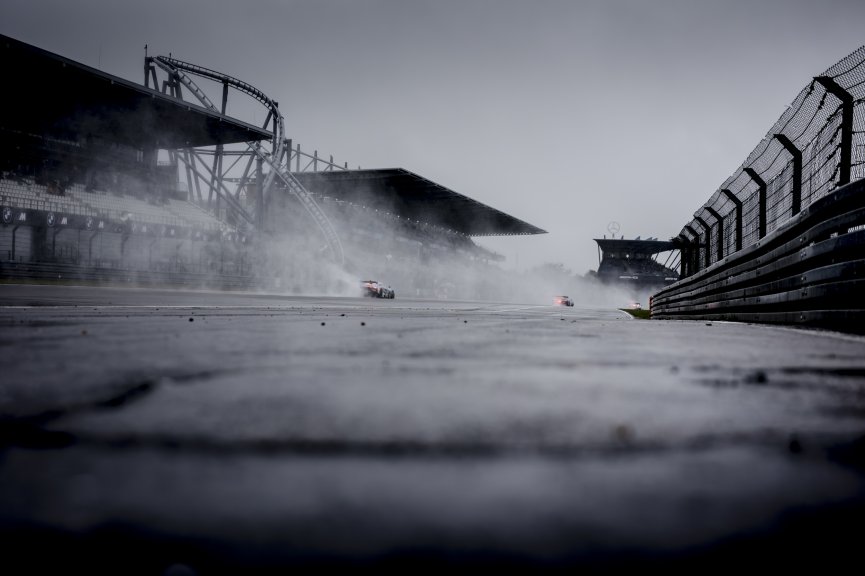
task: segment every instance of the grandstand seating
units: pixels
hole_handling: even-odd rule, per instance
[[[0,204],[26,209],[47,211],[62,212],[79,215],[92,214],[87,209],[74,199],[66,196],[48,194],[46,186],[34,183],[30,181],[11,178],[1,178],[0,183]]]
[[[130,215],[136,222],[195,228],[207,231],[224,229],[226,225],[203,209],[188,202],[180,200],[167,200],[162,204],[157,204],[131,196],[119,196],[102,191],[89,191],[81,184],[76,183],[67,187],[62,195],[50,194],[45,185],[37,184],[31,180],[11,177],[0,178],[0,204],[26,209],[96,216],[118,220]]]

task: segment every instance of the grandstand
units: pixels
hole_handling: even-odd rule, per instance
[[[472,259],[500,261],[502,257],[475,244],[471,237],[491,235],[515,235],[542,234],[543,230],[455,192],[404,169],[379,169],[375,170],[351,170],[296,174],[296,176],[334,219],[342,222],[342,229],[349,233],[380,235],[387,230],[395,241],[416,245],[419,254],[437,252],[463,255]]]
[[[491,296],[490,291],[479,288],[478,277],[492,278],[502,272],[496,267],[503,257],[475,243],[474,238],[491,235],[524,235],[545,233],[541,229],[474,200],[402,168],[339,170],[295,173],[295,177],[310,193],[342,233],[347,261],[364,275],[386,278],[395,284],[399,292],[432,297],[457,297],[483,299]]]
[[[4,36],[0,36],[0,63],[21,88],[7,88],[0,114],[0,199],[0,277],[54,277],[199,285],[218,277],[221,285],[248,286],[252,259],[247,251],[253,231],[226,222],[189,201],[188,193],[179,182],[177,162],[161,160],[159,150],[172,150],[191,145],[203,146],[252,141],[269,137],[269,132],[193,105]]]
[[[61,193],[53,192],[50,184],[40,184],[35,181],[16,177],[9,174],[0,178],[0,201],[2,205],[23,210],[29,210],[51,213],[94,217],[108,220],[121,221],[134,216],[136,222],[187,228],[209,231],[222,229],[225,225],[201,208],[185,201],[166,199],[159,203],[121,194],[113,194],[106,191],[88,191],[83,183],[72,183]]]
[[[544,233],[539,229],[403,169],[351,170],[327,162],[324,172],[299,170],[301,152],[285,138],[282,115],[274,101],[245,82],[203,67],[160,56],[145,58],[145,84],[136,84],[5,36],[0,36],[0,62],[9,76],[20,80],[19,87],[5,91],[6,104],[0,111],[0,277],[58,277],[232,287],[260,285],[270,277],[298,276],[296,268],[301,256],[320,265],[322,256],[354,275],[388,277],[404,291],[418,293],[438,280],[408,270],[424,267],[428,273],[445,263],[466,266],[490,266],[504,258],[473,243],[473,236]],[[225,115],[229,87],[268,109],[263,128]],[[221,92],[221,110],[207,94],[203,81],[213,81]],[[161,85],[156,74],[168,75]]]
[[[652,238],[644,239],[611,238],[595,239],[599,249],[600,260],[597,275],[602,282],[623,287],[636,294],[641,294],[670,284],[679,279],[679,273],[675,269],[679,258],[675,243],[668,241],[663,241]],[[663,263],[659,260],[666,253]]]

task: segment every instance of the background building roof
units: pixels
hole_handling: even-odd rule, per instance
[[[402,218],[430,223],[470,236],[517,235],[544,234],[546,231],[456,192],[402,168],[388,169],[358,170],[294,173],[295,177],[312,193],[388,211]]]
[[[271,136],[268,131],[190,103],[182,102],[156,91],[0,34],[0,65],[4,74],[3,105],[0,109],[0,128],[71,140],[91,136],[141,148],[166,148],[195,147],[266,139]]]

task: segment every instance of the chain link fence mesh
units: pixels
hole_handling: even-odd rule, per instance
[[[705,250],[700,250],[699,265],[702,269],[717,260],[718,229],[723,228],[724,255],[736,252],[735,203],[721,191],[728,190],[742,203],[743,224],[742,248],[759,241],[759,187],[745,169],[750,167],[766,184],[766,234],[770,233],[793,216],[794,163],[792,157],[776,135],[785,135],[802,154],[801,209],[837,189],[841,176],[842,101],[828,91],[815,77],[796,97],[744,161],[694,215],[712,224],[710,261],[706,263]],[[820,76],[830,78],[853,98],[853,126],[850,182],[865,178],[865,57],[864,45],[829,68]],[[695,219],[687,224],[700,233],[700,242],[706,240],[703,228]],[[723,217],[719,224],[706,208],[712,208]],[[687,239],[692,236],[683,229],[682,233]]]

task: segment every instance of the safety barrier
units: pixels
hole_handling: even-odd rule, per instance
[[[855,329],[865,307],[860,302],[863,242],[865,202],[861,191],[865,171],[865,45],[827,69],[804,87],[741,165],[718,188],[672,241],[681,252],[680,281],[653,296],[653,318],[718,318],[749,321],[829,325],[848,330]]]
[[[837,189],[811,204],[759,241],[664,289],[653,296],[651,308],[652,318],[722,320],[819,326],[865,333],[865,179]]]

